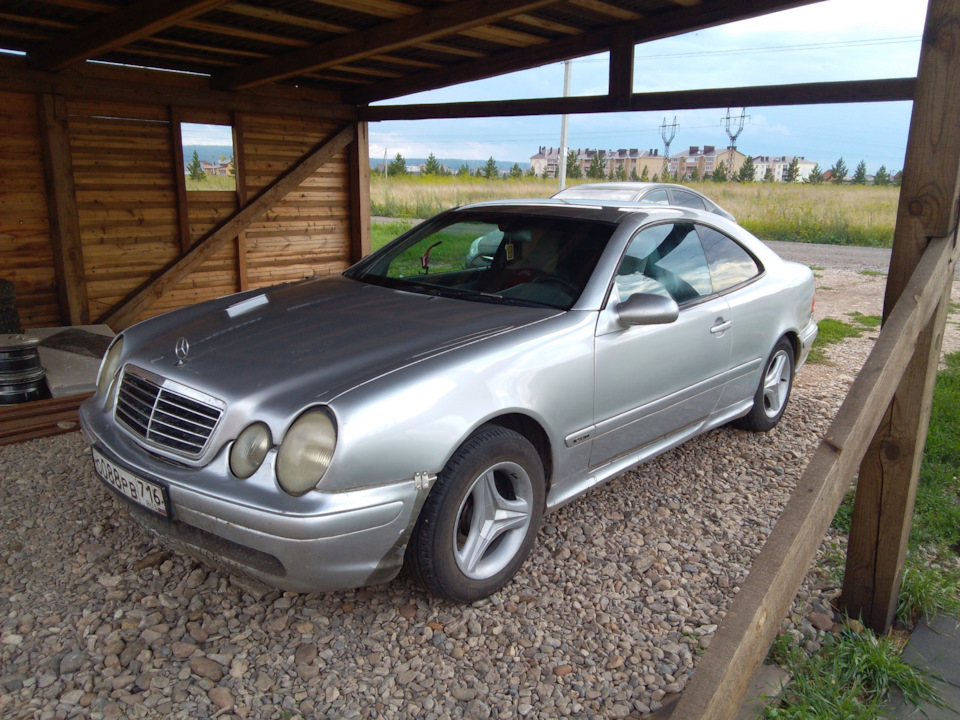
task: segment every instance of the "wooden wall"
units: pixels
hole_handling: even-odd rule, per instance
[[[36,95],[23,93],[0,93],[0,278],[14,282],[23,327],[55,326],[59,324],[60,312],[49,230]]]
[[[189,246],[199,241],[239,209],[240,193],[217,191],[186,191],[184,208],[178,200],[178,182],[184,182],[175,168],[171,116],[186,122],[211,122],[210,114],[150,104],[71,100],[67,104],[70,151],[76,191],[76,204],[90,317],[95,323],[181,255],[180,212],[188,217]],[[346,152],[340,153],[247,229],[240,242],[229,243],[140,314],[140,319],[240,290],[342,271],[351,262],[350,196],[349,162]],[[24,328],[70,324],[61,316],[48,220],[36,94],[0,92],[0,278],[14,281]],[[236,150],[244,155],[238,165],[244,171],[237,181],[250,199],[301,159],[305,153],[341,128],[344,121],[244,113]],[[223,113],[222,124],[231,123],[230,113]]]

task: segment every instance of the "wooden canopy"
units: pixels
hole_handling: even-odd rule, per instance
[[[673,35],[812,2],[808,0],[476,0],[169,0],[150,0],[21,0],[0,4],[0,48],[24,51],[34,69],[59,71],[89,60],[169,69],[208,75],[213,89],[240,90],[272,83],[334,91],[346,104],[360,104],[482,78]]]
[[[880,339],[706,654],[672,717],[684,720],[733,717],[859,464],[860,474],[843,600],[846,610],[879,630],[889,626],[895,608],[950,289],[960,249],[957,238],[960,178],[960,8],[956,0],[930,0],[918,78],[639,94],[632,92],[635,44],[809,3],[813,0],[82,0],[0,0],[0,48],[25,53],[0,59],[0,278],[13,279],[28,327],[106,320],[117,330],[147,316],[238,290],[339,271],[369,251],[369,171],[367,121],[400,118],[492,116],[914,99],[914,107]],[[377,101],[605,51],[610,53],[608,93],[601,96],[419,106],[369,106]],[[180,127],[182,122],[229,123],[234,136],[236,191],[188,192],[185,187]]]

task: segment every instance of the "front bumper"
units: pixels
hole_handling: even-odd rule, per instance
[[[260,471],[247,481],[233,478],[228,467],[229,444],[207,465],[198,469],[176,465],[149,454],[115,426],[114,421],[100,409],[96,395],[81,406],[80,420],[86,439],[110,461],[145,480],[161,484],[169,490],[172,519],[166,520],[128,501],[134,516],[149,532],[201,559],[239,570],[278,588],[302,592],[335,590],[384,582],[394,578],[402,565],[403,553],[425,493],[423,481],[411,479],[347,492],[329,493],[314,491],[296,499],[283,492],[272,477],[276,451],[271,452]]]

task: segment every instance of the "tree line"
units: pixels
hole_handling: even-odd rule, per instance
[[[688,175],[681,176],[679,168],[676,172],[650,175],[645,165],[639,175],[634,166],[628,174],[623,163],[607,169],[607,162],[602,152],[596,152],[591,159],[590,165],[583,171],[574,151],[569,151],[566,158],[566,176],[570,179],[585,179],[618,181],[663,182],[701,181],[750,183],[756,181],[756,167],[752,157],[747,156],[742,166],[736,172],[730,172],[722,159],[713,170],[701,177],[697,168]],[[474,171],[465,162],[454,172],[443,166],[431,152],[419,174],[423,176],[483,177],[489,180],[502,178],[497,161],[492,156]],[[849,170],[842,156],[825,172],[817,163],[803,182],[815,185],[827,182],[838,184],[843,183],[849,175]],[[408,175],[405,158],[398,152],[385,168],[385,176],[390,177]],[[873,185],[899,185],[900,172],[892,176],[883,164],[874,175]],[[801,178],[801,171],[798,157],[794,158],[783,174],[783,183],[795,183]],[[506,175],[509,179],[534,178],[538,176],[532,167],[525,171],[515,162]],[[856,185],[866,185],[868,181],[865,161],[861,160],[848,183]],[[772,167],[767,167],[763,182],[771,183],[775,181]]]

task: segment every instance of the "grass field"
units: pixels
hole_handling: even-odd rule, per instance
[[[203,180],[193,180],[187,175],[185,179],[186,187],[187,191],[232,191],[236,190],[236,178],[233,176],[206,175]]]
[[[890,247],[892,241],[900,188],[859,186],[715,183],[704,182],[690,184],[736,216],[740,224],[762,239],[879,247]],[[441,178],[402,177],[385,179],[375,174],[371,178],[371,215],[397,218],[425,218],[449,208],[484,200],[550,197],[556,190],[556,181],[534,179],[490,181],[480,178],[445,177]]]

